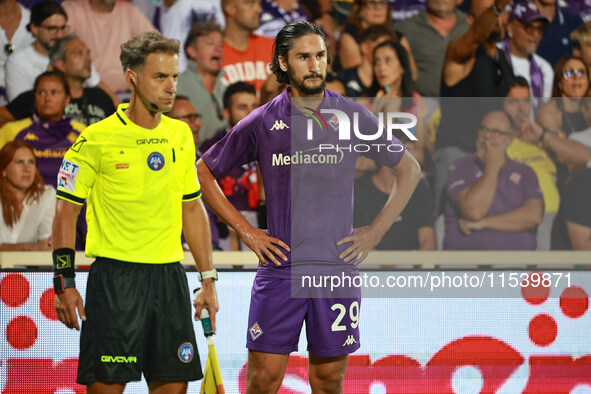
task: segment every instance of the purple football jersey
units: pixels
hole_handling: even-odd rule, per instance
[[[338,241],[353,234],[353,190],[355,165],[359,154],[364,155],[390,167],[396,166],[405,152],[404,145],[395,138],[388,140],[384,127],[373,114],[364,107],[326,89],[324,99],[318,108],[292,112],[289,88],[268,103],[258,108],[238,123],[226,136],[203,155],[202,159],[216,177],[227,172],[231,169],[256,160],[260,167],[266,192],[269,235],[280,239],[290,246],[292,252],[287,254],[288,262],[278,267],[271,264],[259,267],[258,275],[289,278],[291,262],[315,263],[320,262],[344,264],[339,256],[349,245],[336,246]],[[353,130],[357,127],[365,135],[377,134],[373,140],[361,140],[354,132],[346,141],[341,138],[340,127],[345,127],[331,110],[337,110],[349,116]]]

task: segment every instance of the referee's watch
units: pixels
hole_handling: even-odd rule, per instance
[[[54,290],[55,294],[59,294],[65,291],[66,288],[75,288],[75,279],[72,277],[64,277],[64,276],[60,274],[61,275],[55,275],[53,280],[54,284]]]
[[[198,272],[197,274],[199,281],[203,281],[205,279],[213,278],[215,282],[217,279],[218,281],[218,276],[217,271],[214,267],[212,270],[202,272]]]

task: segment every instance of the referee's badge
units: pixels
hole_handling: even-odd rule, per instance
[[[181,362],[185,363],[189,363],[193,360],[194,350],[192,344],[188,342],[185,342],[179,347],[178,352],[178,356]]]
[[[158,171],[162,169],[165,163],[163,155],[158,152],[152,152],[148,157],[147,163],[150,169],[154,171]]]

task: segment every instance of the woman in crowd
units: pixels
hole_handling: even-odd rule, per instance
[[[52,224],[55,208],[55,191],[53,187],[44,185],[32,147],[24,141],[11,141],[0,150],[0,196],[2,211],[2,221],[0,225],[0,251],[47,251],[52,250],[51,238]]]
[[[375,113],[384,112],[406,112],[417,116],[417,124],[412,130],[417,140],[410,143],[413,147],[413,154],[419,163],[424,163],[426,147],[432,153],[433,147],[428,144],[427,129],[424,119],[426,108],[422,102],[420,95],[414,90],[414,83],[411,77],[409,57],[402,45],[393,41],[386,41],[376,46],[374,50],[373,59],[374,74],[379,90],[374,92],[376,100],[372,109]]]
[[[70,100],[70,96],[68,84],[64,74],[58,71],[48,71],[37,77],[34,87],[35,97],[35,111],[31,117],[24,119],[7,123],[0,129],[0,147],[13,140],[21,140],[29,142],[33,148],[37,157],[41,174],[46,184],[56,186],[58,171],[65,153],[75,141],[80,133],[87,126],[64,116],[64,111]]]
[[[537,117],[537,122],[541,128],[532,127],[523,134],[526,139],[540,143],[549,151],[554,153],[558,160],[566,165],[572,174],[584,169],[590,158],[589,149],[582,144],[570,138],[568,138],[589,128],[589,124],[586,119],[584,102],[590,85],[589,70],[581,58],[572,55],[568,55],[561,58],[557,63],[554,70],[553,99],[542,105]]]
[[[387,0],[355,0],[339,43],[338,56],[341,68],[348,69],[358,66],[362,60],[359,40],[363,31],[372,26],[382,25],[391,30],[393,25],[390,13],[390,6]],[[418,76],[418,71],[412,55],[409,42],[406,38],[394,33],[400,43],[405,49],[409,55],[409,60],[412,72],[411,75],[414,81]]]

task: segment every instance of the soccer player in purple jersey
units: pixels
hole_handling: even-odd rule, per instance
[[[310,165],[304,163],[303,154],[291,145],[306,132],[296,127],[298,111],[297,100],[304,98],[315,100],[312,108],[326,108],[325,103],[333,99],[346,114],[357,112],[360,126],[370,132],[378,126],[377,118],[360,106],[325,88],[326,68],[330,62],[326,37],[317,26],[308,22],[298,21],[285,26],[277,36],[271,68],[279,81],[290,85],[283,93],[268,103],[256,109],[232,129],[225,137],[206,152],[198,163],[198,172],[205,200],[215,213],[236,230],[241,238],[256,254],[260,261],[252,292],[247,335],[248,360],[247,393],[275,393],[280,388],[290,352],[296,351],[302,324],[306,321],[309,357],[309,380],[313,393],[341,393],[349,353],[359,349],[359,313],[360,291],[347,298],[292,298],[290,279],[293,263],[308,262],[312,268],[325,262],[354,269],[378,243],[407,203],[420,177],[420,166],[402,147],[393,153],[385,149],[364,154],[396,170],[397,179],[387,203],[371,225],[353,230],[352,194],[356,152],[336,151],[341,159],[337,165],[330,164]],[[256,229],[229,203],[216,183],[215,178],[231,169],[254,160],[259,162],[266,192],[268,212],[268,231]],[[325,128],[321,138],[335,139],[337,134]],[[394,137],[390,142],[383,137],[381,142],[402,145]]]

